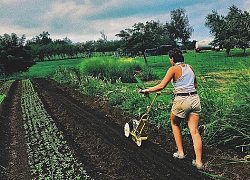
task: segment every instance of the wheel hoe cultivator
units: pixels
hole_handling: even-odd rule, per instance
[[[162,93],[158,92],[157,92],[153,99],[151,103],[147,108],[147,112],[141,116],[141,118],[139,120],[133,119],[126,123],[125,122],[124,128],[124,132],[126,137],[129,137],[130,134],[132,136],[132,140],[138,145],[136,146],[141,146],[143,140],[147,140],[148,138],[149,137],[144,134],[143,135],[143,130],[150,116],[150,112],[152,107],[156,100],[157,96],[158,96]]]
[[[154,97],[151,103],[147,108],[147,112],[141,116],[139,120],[133,119],[126,123],[125,122],[124,129],[124,133],[126,137],[132,136],[132,140],[138,145],[136,146],[141,146],[142,142],[143,141],[148,139],[148,136],[144,134],[143,135],[143,130],[150,116],[150,113],[151,109],[155,102],[157,98],[161,93],[159,92],[157,92]],[[146,88],[143,82],[136,76],[135,77],[136,79],[139,84],[138,88],[144,89]]]

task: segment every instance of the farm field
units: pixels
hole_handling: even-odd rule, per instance
[[[17,80],[0,87],[6,87],[1,94],[5,94],[0,105],[0,120],[1,124],[0,135],[0,179],[109,179],[176,179],[219,179],[219,175],[227,179],[250,179],[250,163],[244,163],[243,154],[238,153],[226,148],[221,149],[204,146],[204,155],[203,159],[205,167],[204,172],[197,171],[191,164],[194,154],[191,140],[185,140],[184,143],[187,154],[187,158],[183,160],[179,160],[173,159],[172,155],[176,150],[172,134],[151,124],[147,124],[145,133],[149,135],[149,141],[143,142],[142,147],[138,147],[131,139],[124,136],[123,128],[124,124],[132,118],[120,109],[112,107],[109,103],[96,97],[84,95],[66,85],[61,84],[51,79],[43,78],[36,78],[38,79]]]

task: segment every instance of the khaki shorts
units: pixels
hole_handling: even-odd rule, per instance
[[[193,114],[200,115],[201,111],[201,108],[200,99],[197,93],[193,95],[187,96],[175,96],[173,100],[173,103],[171,111],[175,116],[182,118],[186,118],[189,114]]]

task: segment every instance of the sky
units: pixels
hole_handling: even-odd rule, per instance
[[[53,40],[68,38],[75,43],[101,39],[101,30],[106,35],[108,40],[120,40],[115,35],[121,31],[131,27],[136,23],[145,23],[152,20],[157,21],[163,24],[170,21],[170,12],[179,8],[185,9],[190,25],[194,30],[190,39],[198,41],[208,39],[213,39],[213,36],[209,33],[209,29],[205,25],[205,17],[215,9],[221,15],[227,15],[229,7],[234,5],[241,10],[250,12],[250,1],[248,0],[192,0],[106,0],[0,0],[0,35],[15,33],[20,37],[25,34],[27,40],[32,38],[44,32],[48,32]]]

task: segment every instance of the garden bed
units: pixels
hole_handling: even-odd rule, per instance
[[[187,154],[187,158],[183,160],[179,160],[173,159],[172,155],[176,150],[175,144],[172,134],[151,124],[147,124],[146,128],[146,132],[149,136],[149,140],[142,143],[142,147],[138,147],[131,139],[124,136],[123,125],[132,118],[120,109],[114,108],[107,102],[99,99],[95,97],[83,95],[65,85],[60,84],[50,79],[33,79],[31,80],[15,81],[3,101],[0,111],[0,120],[1,124],[0,135],[0,150],[1,154],[0,161],[0,179],[25,179],[42,178],[40,174],[53,179],[60,179],[60,175],[65,178],[70,173],[75,179],[79,177],[89,179],[207,179],[212,179],[211,175],[219,175],[229,179],[250,179],[250,173],[249,171],[250,167],[249,161],[242,161],[245,155],[226,148],[218,149],[204,146],[203,157],[205,168],[204,172],[197,171],[191,164],[194,155],[191,138],[184,141],[185,150]],[[61,156],[69,161],[64,162]],[[34,109],[29,107],[39,107]]]

